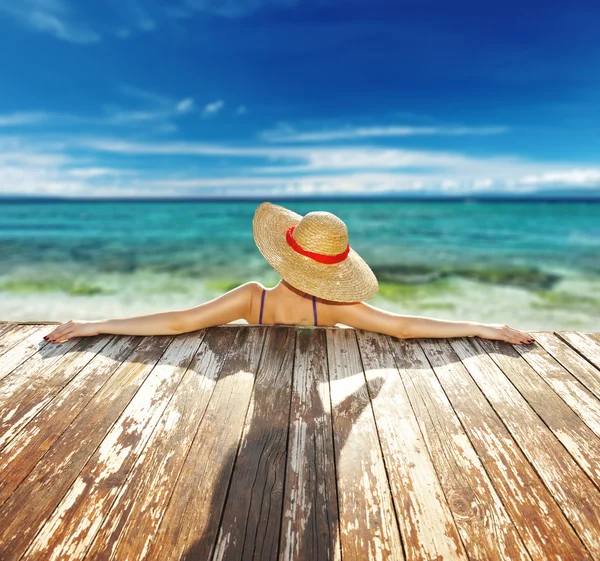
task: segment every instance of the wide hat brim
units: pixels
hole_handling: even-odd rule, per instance
[[[297,225],[304,217],[284,207],[268,202],[263,202],[256,209],[253,220],[253,236],[258,249],[270,265],[291,285],[299,290],[323,299],[341,302],[359,302],[371,299],[379,288],[377,278],[365,261],[350,247],[349,253],[343,261],[333,264],[324,264],[297,252],[287,243],[286,234],[289,227]]]

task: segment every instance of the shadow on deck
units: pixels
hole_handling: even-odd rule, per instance
[[[600,333],[530,332],[537,342],[529,347],[473,338],[403,340],[371,332],[337,327],[223,325],[175,336],[130,336],[102,335],[53,344],[42,341],[53,325],[4,323],[0,325],[0,559],[202,560],[238,560],[497,559],[600,559]]]

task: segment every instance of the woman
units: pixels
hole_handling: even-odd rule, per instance
[[[302,216],[278,205],[264,202],[256,209],[253,220],[254,239],[263,256],[282,278],[274,288],[267,289],[257,282],[248,282],[210,301],[191,308],[132,317],[90,321],[71,320],[58,326],[43,339],[59,344],[71,338],[101,334],[148,335],[164,335],[185,333],[242,319],[251,324],[332,326],[339,324],[401,338],[446,338],[474,336],[517,344],[533,343],[533,338],[528,334],[503,324],[490,324],[468,321],[443,320],[417,316],[398,315],[364,303],[378,291],[378,281],[366,262],[349,246],[347,227],[343,221],[329,212],[315,211]]]

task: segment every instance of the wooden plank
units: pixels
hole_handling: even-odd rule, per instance
[[[6,345],[5,350],[0,358],[0,380],[2,380],[14,370],[19,365],[24,362],[32,355],[37,352],[41,352],[47,345],[59,346],[45,341],[44,342],[42,333],[45,328],[38,326],[27,327],[23,329],[16,330],[9,332],[8,337],[3,337],[0,344]]]
[[[212,529],[211,547],[214,543],[219,520],[215,507],[214,492],[226,494],[228,475],[223,487],[218,487],[219,459],[230,455],[230,446],[237,447],[259,357],[264,331],[245,328],[233,330],[216,327],[209,330],[143,454],[115,502],[87,554],[87,558],[119,561],[123,559],[179,559],[196,537],[204,536],[207,527]],[[186,555],[192,559],[209,559],[202,555]],[[164,520],[168,505],[172,509]]]
[[[12,362],[17,365],[4,378],[0,384],[0,402],[7,401],[22,391],[44,371],[60,367],[60,363],[65,360],[69,362],[72,356],[71,351],[77,346],[84,348],[91,344],[97,344],[98,336],[94,338],[74,338],[63,343],[44,343],[43,347],[33,351],[26,360],[16,352]],[[28,338],[34,341],[25,340],[21,343],[31,349],[38,344],[35,340],[40,336],[34,333]],[[7,356],[20,348],[20,344],[7,354]]]
[[[171,335],[145,337],[126,362],[120,366],[110,384],[105,384],[84,409],[61,435],[42,459],[8,498],[0,508],[0,559],[7,561],[20,559],[27,547],[61,500],[84,466],[105,437],[110,428],[121,415],[124,408],[146,379],[172,339]]]
[[[567,343],[552,332],[536,334],[536,343],[541,346],[558,362],[582,383],[589,391],[595,395],[597,399],[600,399],[600,371],[591,364],[585,359]]]
[[[50,448],[63,432],[107,381],[114,382],[111,376],[132,351],[141,342],[141,337],[114,336],[110,342],[53,400],[20,431],[0,453],[0,506],[4,502]]]
[[[599,343],[600,343],[600,332],[593,332],[589,333],[586,333],[586,335],[593,339],[595,341]]]
[[[520,345],[511,345],[522,357],[583,421],[596,435],[600,438],[600,402],[585,386],[538,344],[526,346]]]
[[[233,470],[212,560],[224,561],[246,559],[262,559],[271,561],[277,559],[279,538],[281,529],[282,503],[285,473],[295,337],[295,327],[268,327],[263,351],[257,373],[239,449]]]
[[[458,560],[467,559],[466,554],[417,421],[389,347],[389,337],[369,331],[356,331],[384,459],[407,559],[412,560],[431,559]]]
[[[110,340],[112,336],[97,336],[74,339],[72,345],[61,349],[58,344],[51,352],[56,353],[54,358],[49,353],[43,360],[39,353],[13,371],[5,380],[6,384],[0,388],[0,450],[33,418],[42,411],[73,377],[79,373]]]
[[[560,331],[554,333],[569,344],[597,368],[600,369],[600,343],[588,335],[582,333],[569,331]]]
[[[64,322],[56,321],[45,321],[41,320],[29,321],[10,321],[0,320],[0,324],[24,325],[46,325],[44,326],[53,325],[59,325]]]
[[[503,396],[499,396],[499,391],[478,384],[546,485],[580,537],[594,558],[600,557],[600,493],[583,471],[594,473],[598,471],[598,456],[594,457],[586,448],[596,436],[519,355],[509,343],[479,339],[472,344],[479,345],[481,352],[486,351],[508,380],[496,379],[497,384],[502,384]],[[516,405],[512,408],[507,407],[508,399]],[[589,463],[580,457],[589,458]],[[580,456],[578,463],[574,457]]]
[[[481,344],[536,412],[545,422],[550,429],[562,443],[575,460],[600,490],[600,440],[575,412],[564,402],[540,376],[520,355],[513,346],[502,341],[481,340]]]
[[[37,327],[33,325],[24,325],[6,324],[5,330],[0,338],[0,369],[2,366],[2,360],[1,355],[4,355],[8,351],[15,346]]]
[[[80,473],[26,552],[25,557],[30,559],[49,558],[68,560],[78,560],[85,554],[117,495],[157,424],[200,345],[198,332],[176,336],[125,410]]]
[[[278,560],[285,561],[310,559],[316,561],[341,561],[338,506],[334,457],[329,386],[327,370],[327,341],[325,331],[299,327],[296,331],[296,342],[285,487],[283,501],[283,516]]]
[[[10,323],[2,323],[4,324],[0,324],[0,354],[2,354],[2,349],[1,342],[3,337],[10,332],[18,328],[18,326],[14,324]]]
[[[425,354],[417,340],[395,340],[390,340],[390,347],[417,418],[426,443],[467,554],[471,559],[531,559],[517,530],[483,466],[429,363]]]
[[[402,544],[370,400],[366,385],[364,370],[354,330],[331,329],[327,331],[328,354],[334,433],[334,445],[337,476],[342,557],[345,561],[372,559],[385,559],[400,560],[404,559]]]
[[[528,428],[521,424],[523,403],[521,398],[514,402],[512,394],[504,391],[507,381],[504,375],[490,357],[467,338],[452,338],[447,341],[425,339],[420,342],[446,394],[449,398],[474,447],[533,559],[590,559],[589,554],[570,524],[519,446],[480,388],[494,397],[493,403],[506,416],[521,427],[518,440],[522,447],[536,447],[539,443],[529,424]]]

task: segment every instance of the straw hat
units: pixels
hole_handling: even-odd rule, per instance
[[[256,245],[269,264],[291,285],[299,290],[324,299],[341,302],[354,302],[368,300],[379,290],[378,282],[373,272],[365,262],[349,245],[347,228],[344,222],[332,213],[321,211],[309,212],[304,217],[281,206],[264,201],[256,209],[253,220],[253,234]]]

